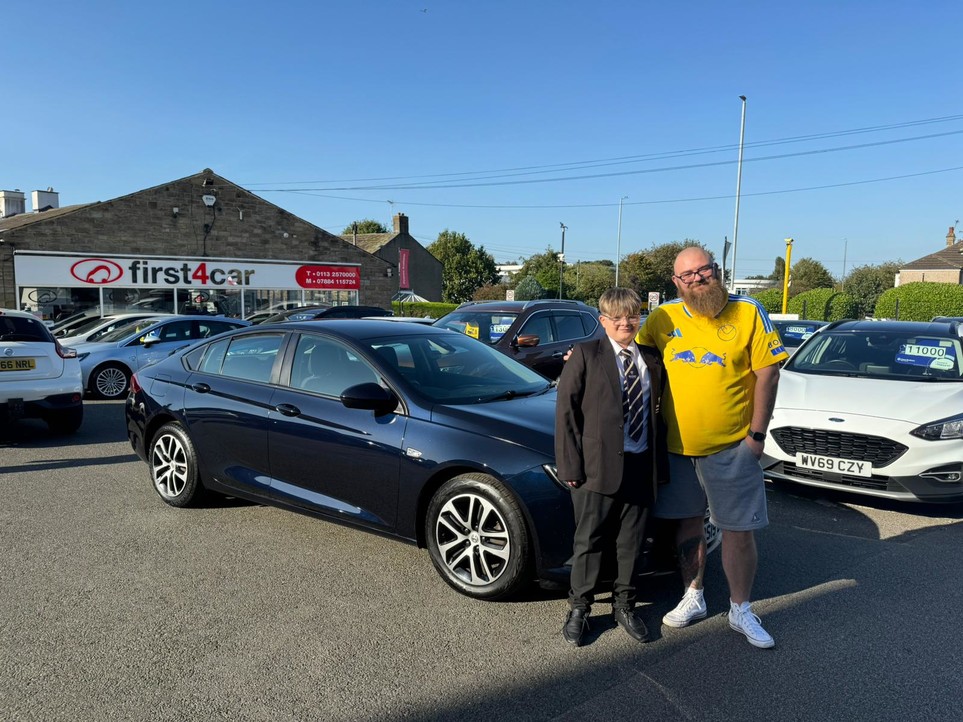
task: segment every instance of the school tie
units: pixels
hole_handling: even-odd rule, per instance
[[[624,371],[623,408],[624,415],[629,431],[630,438],[634,441],[638,441],[641,437],[644,425],[644,415],[643,390],[640,376],[630,349],[623,349],[620,353]]]

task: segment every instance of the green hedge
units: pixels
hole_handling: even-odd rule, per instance
[[[455,309],[458,304],[451,303],[431,302],[403,302],[392,301],[392,309],[395,315],[402,316],[428,317],[439,318],[444,315]]]
[[[888,318],[909,321],[928,321],[935,316],[963,316],[963,286],[945,283],[925,282],[914,282],[887,290],[881,294],[877,302],[874,315],[878,318]]]
[[[769,314],[777,313],[781,313],[782,307],[782,289],[773,288],[769,288],[752,295],[753,298],[761,303]]]
[[[833,321],[856,318],[859,308],[857,301],[847,294],[838,292],[829,288],[819,288],[802,293],[790,298],[786,309],[788,313],[798,314],[801,319]]]

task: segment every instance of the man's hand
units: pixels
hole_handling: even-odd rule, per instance
[[[763,452],[765,441],[756,441],[750,436],[746,436],[745,443],[747,444],[757,460],[761,459]]]

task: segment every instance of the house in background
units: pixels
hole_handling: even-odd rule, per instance
[[[925,281],[930,282],[958,284],[963,283],[963,241],[958,241],[955,234],[955,227],[950,226],[946,238],[946,246],[941,250],[908,263],[902,267],[896,277],[895,286],[908,283]]]
[[[442,263],[437,259],[409,233],[409,219],[404,213],[393,215],[393,231],[388,233],[374,233],[362,234],[352,233],[342,234],[341,238],[393,265],[397,271],[396,298],[400,295],[409,297],[416,295],[428,301],[440,302],[442,298]]]

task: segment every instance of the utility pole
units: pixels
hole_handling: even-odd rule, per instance
[[[736,275],[737,244],[741,185],[744,140],[746,113],[746,96],[739,96],[742,102],[742,115],[739,148],[737,171],[737,186],[736,191],[735,214],[732,248],[733,255],[731,269],[730,293],[735,291]]]
[[[567,228],[564,223],[560,222],[561,232],[561,251],[559,255],[559,264],[560,268],[559,273],[559,293],[558,298],[562,300],[563,294],[563,282],[564,260],[565,236],[565,232]]]
[[[782,304],[782,314],[785,314],[787,310],[789,284],[790,284],[791,255],[792,245],[795,239],[789,238],[785,238],[786,248],[786,258],[784,270],[783,295]]]
[[[620,249],[621,241],[622,213],[623,201],[629,197],[627,196],[622,196],[619,202],[618,225],[617,250],[615,273],[615,286],[619,287],[619,274],[621,258],[621,253]]]

